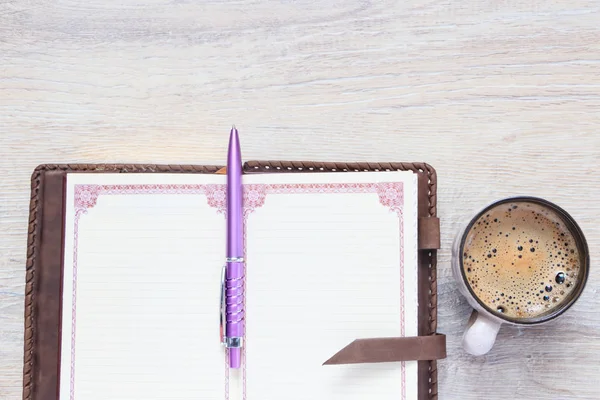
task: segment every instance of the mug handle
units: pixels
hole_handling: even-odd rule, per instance
[[[474,310],[462,339],[462,345],[466,352],[472,355],[478,356],[483,355],[490,351],[495,341],[496,337],[502,323],[496,321]]]

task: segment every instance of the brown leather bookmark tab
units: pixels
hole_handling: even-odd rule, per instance
[[[440,248],[440,222],[439,218],[435,217],[420,217],[418,223],[418,242],[420,250],[431,250]]]
[[[405,337],[378,338],[358,339],[352,342],[326,361],[323,365],[331,365],[365,363],[374,363],[408,361],[417,361],[442,359],[446,357],[446,337],[442,334],[436,334],[427,336]]]

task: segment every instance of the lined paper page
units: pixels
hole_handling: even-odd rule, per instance
[[[225,185],[225,176],[208,175],[110,174],[69,174],[67,180],[66,236],[64,271],[62,343],[60,399],[129,399],[162,400],[223,399],[225,395],[225,362],[223,349],[219,344],[219,281],[225,246],[225,216],[208,204],[206,194],[194,193],[194,185]],[[106,189],[98,194],[96,204],[85,208],[86,212],[81,215],[81,206],[94,197],[99,185],[117,185],[117,189]],[[92,190],[82,192],[76,204],[75,188],[82,184],[94,185]],[[144,193],[127,194],[133,187]]]
[[[309,174],[273,174],[245,177],[245,191],[251,184],[256,184],[257,192],[266,191],[263,204],[255,207],[247,219],[247,283],[246,394],[248,400],[304,400],[308,399],[379,400],[417,399],[417,362],[397,363],[327,366],[320,365],[355,338],[401,336],[401,304],[404,304],[404,335],[417,335],[416,195],[416,176],[407,172],[384,172],[379,173]],[[398,214],[381,203],[379,193],[332,193],[331,184],[378,182],[403,182],[404,193],[402,226]],[[298,188],[293,193],[278,184],[294,185],[325,184],[321,189],[309,189],[309,194]],[[401,245],[404,251],[403,284],[401,285]],[[266,183],[271,189],[258,188]]]

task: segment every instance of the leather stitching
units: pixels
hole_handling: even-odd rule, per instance
[[[35,348],[34,335],[35,307],[34,309],[35,292],[34,288],[35,272],[34,265],[38,250],[36,245],[37,235],[37,222],[38,208],[40,196],[40,186],[41,174],[45,167],[41,166],[34,170],[31,179],[31,191],[28,234],[26,270],[25,295],[24,307],[25,311],[24,344],[23,389],[23,399],[28,400],[32,398],[33,388],[34,352]]]

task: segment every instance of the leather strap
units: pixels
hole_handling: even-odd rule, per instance
[[[323,365],[331,365],[365,363],[374,363],[408,361],[424,361],[441,359],[446,358],[446,337],[442,334],[435,334],[427,336],[403,337],[377,338],[359,339],[352,342],[326,361]]]
[[[430,216],[428,217],[423,217],[419,218],[418,227],[418,244],[420,250],[431,250],[440,248],[440,222],[439,218]]]

